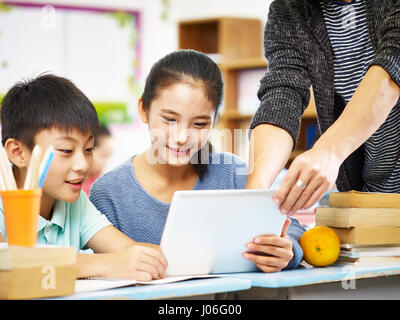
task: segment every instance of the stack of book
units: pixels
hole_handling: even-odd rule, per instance
[[[76,249],[69,247],[47,246],[38,246],[33,248],[16,246],[10,246],[6,243],[0,243],[0,299],[24,299],[50,297],[66,295],[74,293],[75,289],[75,281],[77,277],[76,258]]]
[[[338,234],[341,244],[341,250],[338,262],[344,262],[376,263],[385,262],[396,262],[400,263],[400,194],[376,193],[369,193],[353,191],[347,192],[332,192],[329,196],[329,207],[319,207],[316,211],[316,225],[331,227]]]

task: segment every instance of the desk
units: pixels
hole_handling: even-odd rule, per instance
[[[75,294],[68,296],[53,298],[51,299],[76,300],[107,299],[162,299],[196,297],[199,299],[214,299],[214,294],[249,289],[251,286],[251,280],[242,278],[220,277],[222,278],[213,278],[189,280],[159,285],[146,285],[132,286],[106,290]]]
[[[320,268],[306,268],[302,267],[292,270],[268,274],[260,272],[248,273],[235,273],[218,278],[198,279],[159,285],[150,285],[134,286],[77,294],[52,299],[162,299],[181,298],[214,299],[216,293],[218,299],[234,300],[251,299],[400,299],[400,264],[352,266],[352,265],[337,264],[328,267]]]
[[[228,295],[227,299],[400,299],[400,276],[395,276],[400,274],[400,264],[377,265],[365,265],[355,266],[347,264],[335,264],[331,266],[323,268],[309,268],[300,267],[294,270],[284,271],[277,273],[270,274],[260,273],[250,273],[232,274],[233,277],[239,277],[251,280],[252,286],[251,290],[247,291]]]

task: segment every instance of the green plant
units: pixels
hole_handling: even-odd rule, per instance
[[[0,0],[0,12],[9,12],[11,10],[11,6],[5,4]]]
[[[161,18],[163,21],[167,21],[169,18],[169,12],[170,4],[170,0],[161,0],[162,10],[161,14]]]
[[[6,13],[10,12],[12,6],[6,5],[0,0],[0,13]],[[0,68],[3,69],[7,68],[8,64],[8,62],[4,60],[5,61],[0,61]],[[0,29],[0,36],[2,35],[2,31]]]

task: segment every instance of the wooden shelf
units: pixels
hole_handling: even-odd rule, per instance
[[[310,101],[308,106],[305,110],[302,116],[303,119],[316,119],[317,116],[315,103],[313,91],[312,87],[310,87]]]
[[[293,151],[290,157],[290,160],[288,161],[291,161],[299,155],[305,152],[307,150],[301,149],[297,149]]]
[[[262,22],[258,19],[252,19],[228,17],[218,17],[216,18],[211,18],[181,21],[178,25],[179,41],[179,49],[192,49],[200,51],[207,54],[220,54],[224,62],[239,59],[258,58],[263,56],[262,41]]]
[[[312,119],[317,117],[316,112],[315,105],[312,103],[310,103],[308,107],[305,110],[302,116],[303,119]]]
[[[227,109],[229,110],[224,110],[220,117],[220,120],[238,120],[243,121],[241,120],[249,121],[252,119],[253,115],[254,114],[244,114],[234,109],[232,110]]]
[[[260,57],[259,58],[241,59],[229,61],[218,63],[219,68],[223,71],[228,70],[239,70],[257,68],[267,68],[268,64],[266,60]]]

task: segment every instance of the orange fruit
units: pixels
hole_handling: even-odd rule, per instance
[[[300,239],[299,243],[303,251],[303,257],[305,261],[311,265],[316,266],[327,266],[334,263],[338,259],[340,251],[340,242],[339,238],[333,229],[325,226],[317,226],[308,230],[304,233]]]

